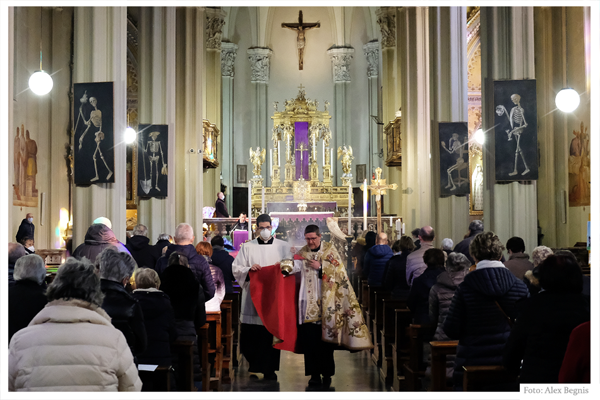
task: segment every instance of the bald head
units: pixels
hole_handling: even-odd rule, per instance
[[[425,226],[420,229],[419,236],[422,242],[431,242],[434,240],[435,236],[434,229],[430,226]]]
[[[388,238],[386,233],[384,232],[382,232],[377,235],[376,242],[377,245],[387,245],[388,243]]]
[[[27,255],[27,253],[24,247],[24,246],[19,243],[9,243],[8,246],[9,264],[13,264],[14,265],[18,259],[26,255]]]

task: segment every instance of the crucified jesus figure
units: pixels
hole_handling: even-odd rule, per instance
[[[517,174],[517,166],[518,156],[521,156],[525,169],[521,175],[524,175],[530,172],[522,152],[520,145],[520,137],[524,130],[528,125],[525,119],[524,110],[520,104],[521,95],[517,94],[511,95],[511,101],[516,105],[511,110],[509,114],[504,106],[500,105],[496,107],[497,116],[506,115],[509,120],[511,128],[506,130],[508,137],[508,141],[511,141],[513,134],[516,138],[516,146],[514,166],[513,172],[509,173],[508,176],[513,176]]]
[[[303,15],[300,9],[299,14],[298,23],[282,23],[282,28],[287,28],[297,32],[297,45],[299,61],[299,70],[303,70],[303,53],[305,45],[305,31],[315,28],[320,28],[320,22],[312,23],[303,23]]]

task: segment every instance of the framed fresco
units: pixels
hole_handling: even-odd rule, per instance
[[[74,84],[73,116],[75,121],[74,130],[74,184],[79,185],[88,185],[96,183],[114,183],[114,112],[113,82],[94,82],[92,83],[78,83]]]
[[[590,168],[590,137],[587,128],[582,121],[577,129],[572,130],[573,137],[570,142],[569,148],[568,169],[568,178],[569,207],[590,206],[591,181]]]
[[[247,182],[247,166],[245,165],[237,165],[237,183],[242,184],[246,184]]]
[[[439,166],[440,174],[440,192],[441,196],[447,196],[456,195],[463,196],[470,193],[469,159],[468,148],[469,144],[468,137],[468,127],[467,122],[441,122],[438,126],[439,130],[440,152]]]
[[[138,164],[137,169],[137,193],[140,198],[167,197],[168,183],[168,125],[144,124],[139,124],[137,138],[137,160]]]
[[[21,124],[20,129],[17,125],[16,132],[16,136],[14,137],[13,160],[14,169],[13,188],[13,205],[24,207],[38,207],[38,198],[39,192],[37,186],[37,177],[38,167],[37,152],[38,154],[37,144],[23,124]]]
[[[357,164],[356,167],[356,184],[363,183],[366,178],[366,164]]]
[[[495,131],[495,177],[497,181],[538,180],[537,127],[537,113],[536,80],[505,80],[503,81],[494,81]]]

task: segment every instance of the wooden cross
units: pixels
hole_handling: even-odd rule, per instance
[[[303,152],[309,151],[307,150],[309,149],[305,147],[303,142],[301,142],[299,148],[296,148],[295,151],[300,151],[301,160],[300,167],[301,175],[300,179],[303,180]]]
[[[297,32],[297,45],[299,61],[299,70],[303,70],[303,53],[305,45],[305,31],[315,28],[320,28],[320,22],[312,23],[303,23],[303,17],[301,9],[299,13],[298,23],[282,23],[282,28],[287,28]]]
[[[381,196],[386,194],[387,189],[393,190],[397,190],[397,184],[386,185],[386,179],[381,179],[382,169],[378,167],[375,172],[376,172],[376,178],[372,179],[372,183],[365,188],[363,183],[360,188],[364,191],[368,189],[371,190],[371,194],[376,195],[377,213],[377,229],[378,233],[382,232],[381,209]]]

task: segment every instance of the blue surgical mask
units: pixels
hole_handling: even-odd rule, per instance
[[[33,218],[27,218],[28,222],[31,223],[33,222]]]

